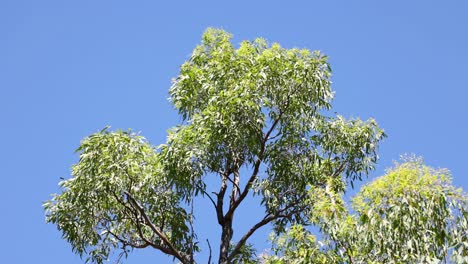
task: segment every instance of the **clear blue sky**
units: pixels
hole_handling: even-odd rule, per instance
[[[49,198],[49,193],[58,192],[59,177],[69,177],[71,165],[78,159],[74,152],[82,138],[108,125],[116,128],[140,130],[155,146],[164,142],[167,129],[181,120],[166,99],[171,79],[177,75],[179,65],[186,60],[207,27],[220,27],[234,34],[234,43],[260,36],[288,47],[318,49],[329,55],[334,74],[335,110],[343,115],[363,118],[374,117],[389,135],[380,148],[381,161],[373,177],[378,176],[403,153],[414,153],[424,156],[428,165],[450,168],[457,184],[468,191],[468,109],[468,5],[466,1],[280,1],[123,1],[110,0],[49,1],[0,0],[0,161],[1,189],[0,216],[2,263],[83,263],[73,252],[54,226],[45,224],[41,203]],[[171,263],[170,259],[150,249],[132,254],[127,263]],[[211,224],[201,224],[202,235],[215,236],[220,228]],[[256,237],[259,249],[268,247],[264,237]]]

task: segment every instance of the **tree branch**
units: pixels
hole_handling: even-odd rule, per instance
[[[333,174],[332,177],[337,177],[342,173],[343,173],[346,166],[346,162],[343,161],[338,167]]]
[[[234,171],[235,179],[233,180],[229,177],[227,178],[229,182],[230,181],[233,185],[233,189],[235,187],[237,193],[240,193],[241,191],[239,185],[239,178],[236,179],[236,173],[238,174],[237,170],[235,173]]]
[[[150,241],[149,239],[145,238],[144,234],[143,233],[141,228],[141,224],[138,222],[136,222],[136,229],[137,227],[138,234],[142,240],[143,240],[154,248],[163,251],[165,253],[167,252],[167,248],[164,248],[159,245],[156,244]]]
[[[290,217],[293,214],[297,212],[295,210],[294,212],[290,212],[285,214],[279,213],[277,213],[273,215],[267,215],[250,229],[246,232],[236,245],[236,246],[231,252],[231,253],[228,258],[229,262],[239,253],[242,247],[254,232],[260,228],[273,221],[280,218]]]
[[[216,210],[218,222],[221,225],[223,225],[224,221],[223,210],[224,196],[227,188],[227,182],[228,175],[224,174],[222,174],[222,181],[219,193],[215,194],[217,195],[217,199]]]
[[[169,240],[164,233],[161,232],[151,221],[146,213],[144,209],[134,198],[131,194],[125,191],[124,193],[125,193],[127,197],[140,213],[142,216],[146,225],[159,237],[168,248],[167,252],[164,252],[161,248],[157,248],[159,249],[165,253],[173,256],[180,260],[181,262],[185,264],[189,264],[190,263],[186,256],[182,255],[183,253],[179,252]]]
[[[138,209],[134,210],[136,209],[130,207],[121,199],[114,193],[112,193],[114,197],[117,201],[119,203],[127,209],[128,210],[124,210],[124,212],[135,225],[139,236],[143,241],[152,247],[161,251],[167,254],[169,254],[168,248],[165,248],[160,245],[158,245],[154,243],[145,237],[141,229],[141,224],[138,215]]]
[[[257,159],[254,165],[254,169],[251,176],[248,181],[244,189],[239,196],[239,198],[235,200],[235,201],[232,206],[230,206],[229,210],[226,214],[226,216],[231,216],[240,204],[245,198],[249,192],[250,189],[253,183],[257,178],[257,177],[266,147],[266,144],[271,134],[274,130],[278,124],[284,112],[280,112],[278,118],[275,120],[270,128],[267,132],[262,140],[259,153],[257,157]]]
[[[143,233],[141,228],[141,224],[138,215],[138,211],[140,210],[136,209],[136,210],[127,206],[125,202],[121,199],[114,193],[113,194],[113,195],[117,201],[118,202],[128,210],[124,211],[125,215],[126,214],[136,227],[139,236],[146,244],[167,254],[172,255],[169,248],[166,248],[160,245],[156,244],[145,237]],[[128,214],[131,213],[130,215]],[[134,245],[129,245],[132,246]],[[140,247],[135,247],[138,248]]]
[[[281,131],[280,133],[279,131],[277,134],[268,138],[268,140],[272,140],[282,135]]]
[[[150,245],[148,242],[144,241],[144,243],[136,244],[130,240],[126,240],[120,237],[116,234],[110,230],[110,229],[107,225],[103,224],[105,231],[121,243],[123,247],[121,248],[126,248],[124,247],[128,246],[136,248],[145,248]],[[110,219],[106,219],[107,221],[111,221]]]
[[[228,258],[230,262],[240,251],[242,247],[253,233],[260,228],[273,221],[280,218],[286,218],[291,216],[294,214],[299,212],[304,209],[304,205],[292,211],[284,213],[287,210],[298,205],[301,200],[306,196],[306,193],[299,197],[293,202],[292,202],[283,208],[277,211],[273,214],[268,214],[260,221],[256,224],[247,232],[243,236],[236,245],[236,246],[231,253]]]
[[[234,176],[234,180],[230,180],[232,179],[228,178],[232,183],[233,185],[232,191],[230,197],[230,207],[231,209],[233,205],[234,206],[235,201],[237,197],[238,193],[240,193],[240,189],[238,186],[240,179],[238,168],[237,167],[233,174]]]
[[[200,188],[199,190],[204,194],[202,195],[205,195],[209,198],[215,209],[217,208],[216,202],[214,200],[209,193],[208,193],[204,190]]]
[[[206,239],[209,249],[209,253],[208,264],[211,264],[212,255],[212,251],[210,243],[208,239]]]
[[[193,223],[194,207],[194,194],[192,191],[192,198],[190,202],[191,204],[190,219],[189,217],[190,230],[191,234],[190,235],[190,252],[189,257],[190,263],[194,263],[194,243],[193,243],[195,235]]]

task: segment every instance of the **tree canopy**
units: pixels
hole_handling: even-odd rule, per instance
[[[347,119],[330,111],[334,93],[331,88],[331,71],[326,57],[319,52],[302,49],[286,49],[276,43],[270,44],[262,38],[242,42],[238,48],[233,47],[230,33],[217,29],[208,29],[203,35],[201,44],[195,48],[190,58],[180,68],[180,72],[169,91],[171,101],[182,118],[181,124],[170,130],[165,144],[154,147],[143,137],[130,131],[111,131],[105,129],[84,139],[78,148],[79,160],[72,168],[72,177],[61,182],[62,192],[45,203],[47,221],[55,224],[76,253],[92,262],[101,263],[112,257],[120,259],[135,248],[154,248],[184,263],[205,262],[194,258],[195,253],[201,250],[200,240],[194,227],[194,197],[202,197],[211,201],[219,224],[219,263],[247,262],[252,248],[248,243],[250,236],[263,226],[271,224],[278,236],[290,226],[309,225],[324,215],[320,195],[343,193],[347,185],[372,170],[378,158],[377,151],[379,143],[385,135],[374,120]],[[233,220],[243,218],[235,213],[242,203],[253,201],[252,195],[260,195],[265,214],[250,229],[244,232],[238,241],[233,241]],[[208,189],[206,182],[218,182],[217,190]]]
[[[468,263],[468,196],[452,185],[450,172],[445,169],[434,169],[424,165],[420,159],[411,159],[401,164],[398,164],[383,176],[364,186],[352,201],[353,214],[349,211],[342,198],[342,194],[321,189],[311,191],[311,195],[320,201],[315,203],[312,217],[313,223],[320,227],[322,238],[321,242],[309,231],[301,225],[295,225],[285,233],[276,238],[274,248],[277,256],[269,257],[267,263],[437,263]]]

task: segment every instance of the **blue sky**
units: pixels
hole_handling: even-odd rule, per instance
[[[0,241],[3,263],[84,263],[71,250],[54,226],[45,224],[41,203],[49,198],[50,193],[59,192],[57,185],[60,177],[69,177],[71,165],[78,160],[74,152],[82,138],[107,126],[140,131],[155,145],[165,142],[166,130],[181,121],[167,100],[171,79],[177,75],[179,67],[188,57],[207,27],[220,27],[234,34],[234,42],[262,37],[287,47],[318,49],[328,55],[333,69],[333,87],[336,92],[334,110],[348,117],[375,118],[389,136],[381,146],[379,167],[370,177],[381,175],[403,153],[414,153],[423,156],[429,165],[449,168],[453,174],[455,184],[468,190],[468,137],[467,85],[468,81],[468,5],[466,1],[282,1],[100,1],[43,1],[0,0],[0,137],[2,149],[0,157],[2,187],[0,227],[3,237]],[[126,263],[171,263],[170,259],[150,249],[133,253]],[[210,223],[200,223],[201,234],[216,237],[219,227]],[[266,237],[258,236],[253,238],[259,249],[268,247]],[[250,207],[243,211],[250,215],[258,208]]]

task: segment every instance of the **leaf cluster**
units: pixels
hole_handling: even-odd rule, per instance
[[[186,223],[188,219],[188,213],[180,205],[180,196],[171,186],[160,163],[160,157],[143,137],[131,132],[119,131],[115,132],[101,131],[83,140],[77,150],[80,154],[80,160],[72,169],[72,178],[60,182],[63,192],[44,204],[47,214],[47,221],[56,224],[58,229],[63,231],[63,236],[72,246],[73,250],[81,256],[88,255],[88,261],[100,263],[107,259],[113,250],[120,251],[120,256],[125,255],[133,248],[155,247],[164,250],[169,250],[160,236],[156,236],[150,225],[155,225],[163,232],[169,234],[167,239],[178,248],[188,250],[189,233]],[[144,209],[145,214],[143,217],[140,207]]]
[[[468,263],[468,234],[467,230],[468,210],[468,196],[452,185],[450,173],[444,169],[433,169],[423,164],[421,160],[413,158],[397,165],[383,176],[362,188],[352,202],[354,213],[348,212],[340,193],[333,192],[331,188],[312,191],[314,214],[312,218],[322,235],[320,242],[316,240],[312,233],[300,225],[294,226],[274,241],[274,248],[279,255],[268,259],[272,263],[328,263],[440,263],[450,261],[457,263]]]

